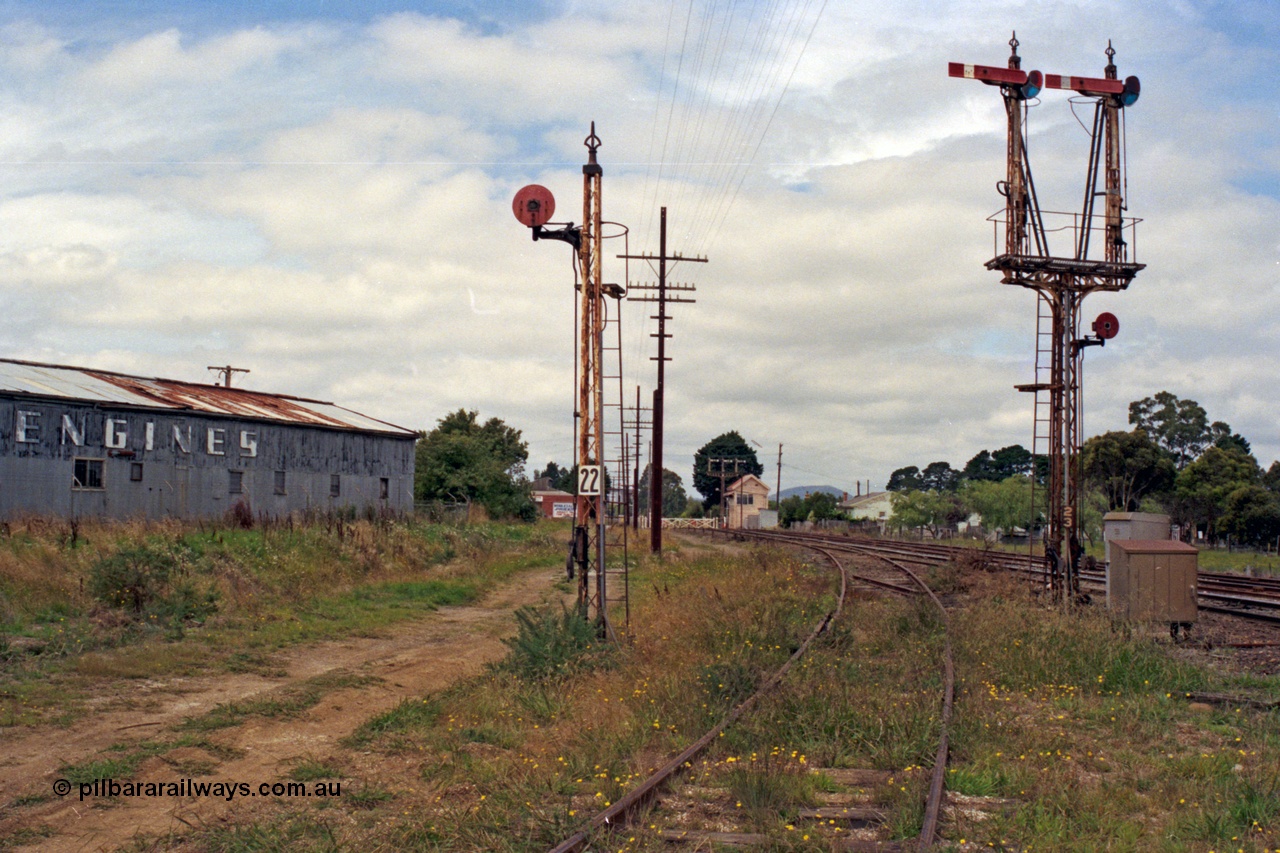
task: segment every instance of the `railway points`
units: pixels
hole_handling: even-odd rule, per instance
[[[942,695],[939,700],[940,722],[938,744],[924,808],[924,816],[916,850],[930,850],[937,840],[944,801],[944,785],[949,747],[949,727],[955,699],[955,668],[950,639],[947,635],[947,612],[941,600],[907,563],[879,554],[871,555],[872,565],[855,572],[849,570],[833,548],[809,541],[801,545],[833,565],[839,580],[835,606],[825,614],[787,660],[763,684],[686,749],[662,765],[618,801],[591,817],[582,827],[551,849],[550,853],[574,853],[588,849],[593,835],[635,820],[640,813],[657,808],[663,791],[679,783],[679,779],[730,726],[764,699],[801,660],[806,652],[842,614],[851,585],[864,584],[882,593],[924,597],[931,601],[944,627]],[[802,810],[797,819],[851,828],[877,826],[885,820],[883,811],[860,804],[867,795],[847,790],[836,805]],[[769,843],[768,837],[749,832],[684,828],[663,829],[658,836],[672,844],[755,846]],[[836,842],[839,850],[901,849],[896,843],[876,841],[868,845],[852,837]],[[814,771],[828,777],[850,780],[860,772],[859,780],[887,775],[876,771],[851,771],[831,768]],[[683,796],[705,801],[709,795],[686,783]],[[887,565],[898,582],[872,575]],[[739,530],[729,535],[744,535]],[[711,797],[723,796],[712,791]]]

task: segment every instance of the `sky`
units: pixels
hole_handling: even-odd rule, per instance
[[[1105,310],[1120,318],[1119,337],[1085,354],[1084,435],[1127,429],[1128,403],[1165,390],[1194,401],[1248,439],[1264,468],[1280,456],[1276,395],[1280,370],[1280,96],[1280,11],[1272,0],[845,2],[806,0],[676,2],[308,2],[0,1],[0,356],[191,381],[215,381],[208,365],[235,365],[237,387],[328,400],[401,426],[425,430],[459,407],[506,420],[530,442],[529,470],[573,460],[574,280],[569,246],[532,239],[510,211],[515,191],[536,182],[556,194],[558,221],[581,220],[583,142],[594,120],[601,147],[606,282],[651,284],[654,272],[617,255],[657,253],[659,208],[668,207],[669,250],[708,261],[675,265],[668,279],[696,287],[695,303],[671,306],[666,379],[666,465],[690,484],[693,453],[714,436],[735,429],[756,447],[771,486],[782,444],[782,484],[882,489],[893,469],[945,460],[958,469],[979,451],[1032,442],[1032,400],[1013,386],[1033,381],[1036,297],[982,266],[995,254],[991,215],[1002,207],[1006,125],[998,89],[946,76],[948,61],[1004,66],[1015,29],[1025,70],[1101,77],[1110,39],[1120,77],[1139,76],[1143,94],[1125,116],[1129,215],[1141,219],[1131,243],[1142,269],[1126,292],[1088,296],[1084,324]],[[1070,212],[1081,206],[1092,107],[1050,90],[1029,110],[1029,146],[1042,208]],[[622,303],[622,380],[608,394],[647,405],[655,382],[653,305]]]

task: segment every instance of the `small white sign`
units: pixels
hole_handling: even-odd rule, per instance
[[[564,518],[575,516],[574,508],[574,504],[567,502],[555,502],[552,506],[552,518]]]
[[[578,474],[578,494],[582,496],[597,496],[601,494],[603,489],[603,466],[597,465],[584,465],[579,467]]]

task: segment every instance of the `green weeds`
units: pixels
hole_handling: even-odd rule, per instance
[[[72,531],[64,525],[34,519],[0,540],[0,725],[29,725],[68,721],[83,710],[80,695],[92,680],[188,675],[215,670],[279,675],[271,653],[294,644],[352,635],[372,634],[438,607],[468,604],[519,571],[559,560],[559,529],[553,525],[502,524],[452,525],[405,521],[320,519],[316,524],[261,526],[251,529],[175,523],[84,524]]]
[[[598,626],[574,609],[562,605],[558,610],[523,607],[516,611],[517,635],[504,641],[510,652],[497,668],[512,673],[522,680],[530,682],[543,682],[556,678],[563,678],[608,663],[612,646],[600,640]]]
[[[307,758],[291,768],[296,778],[341,777],[344,796],[317,805],[291,802],[257,823],[196,833],[185,842],[200,850],[389,849],[516,851],[550,848],[686,746],[781,663],[830,605],[831,573],[779,551],[750,551],[730,561],[707,548],[691,547],[639,562],[632,577],[632,628],[627,644],[606,653],[590,623],[571,610],[521,611],[505,662],[441,692],[411,699],[368,720],[323,759]],[[1112,622],[1091,607],[1069,615],[1045,606],[1018,583],[994,574],[941,571],[932,580],[953,590],[952,636],[958,677],[947,790],[999,800],[983,820],[959,811],[944,823],[942,849],[1258,851],[1280,848],[1280,713],[1243,706],[1196,710],[1184,698],[1191,691],[1280,696],[1277,677],[1237,676],[1193,662],[1192,650]],[[908,841],[918,836],[939,727],[943,627],[928,608],[912,600],[855,599],[781,684],[685,770],[683,780],[723,805],[741,830],[765,833],[773,850],[832,850],[849,828],[802,821],[800,809],[845,793],[834,777],[812,773],[819,767],[887,770],[865,794],[886,817],[882,838]],[[366,606],[415,608],[465,590],[476,575],[446,575],[368,579],[332,595],[335,618]],[[287,716],[315,701],[313,684],[214,710],[204,725],[212,730],[254,714]],[[656,833],[671,825],[669,812],[657,807],[642,820],[592,841],[603,849],[647,852],[667,849]],[[435,530],[433,542],[483,551],[492,566],[520,565],[526,545],[497,530],[489,540],[463,540]],[[271,549],[275,540],[249,539],[247,531],[236,542]],[[240,665],[267,666],[270,658],[249,656]],[[97,759],[138,760],[128,752]],[[459,585],[424,588],[424,579]]]
[[[221,704],[201,716],[190,718],[179,725],[180,730],[204,732],[239,725],[250,717],[276,718],[297,716],[319,702],[325,694],[334,690],[363,686],[381,680],[374,677],[336,671],[319,676],[297,685],[291,685],[263,696],[247,700]]]
[[[438,700],[420,699],[406,699],[394,708],[365,722],[343,741],[344,745],[350,748],[363,748],[381,737],[411,731],[425,729],[435,724],[442,711],[442,705]]]

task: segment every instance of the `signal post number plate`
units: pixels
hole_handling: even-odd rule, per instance
[[[579,467],[578,474],[578,495],[583,496],[599,496],[603,490],[603,465],[584,465]]]

